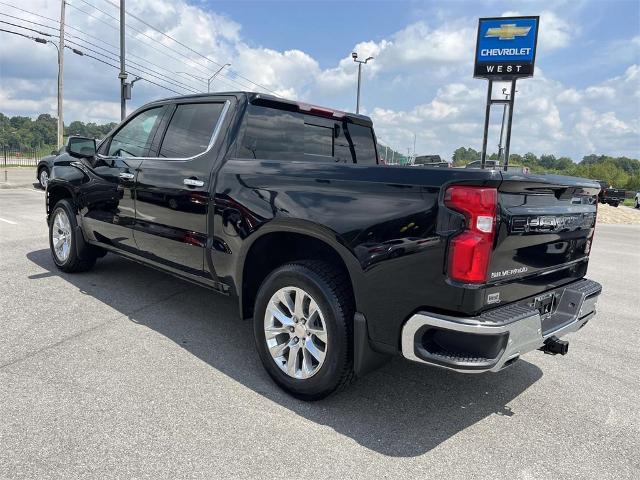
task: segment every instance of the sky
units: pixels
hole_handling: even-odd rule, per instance
[[[459,145],[481,149],[487,82],[472,76],[478,17],[541,15],[535,77],[517,81],[511,153],[551,154],[579,159],[591,153],[640,158],[640,2],[636,0],[586,1],[346,1],[293,1],[127,0],[127,47],[130,74],[146,78],[135,83],[129,112],[151,100],[208,88],[201,78],[211,76],[222,64],[231,63],[213,82],[212,89],[269,91],[284,97],[354,112],[355,108],[357,69],[350,52],[375,58],[363,67],[361,112],[372,117],[379,140],[401,152],[415,149],[417,154],[439,154],[448,160]],[[119,121],[118,38],[118,0],[68,0],[66,22],[69,45],[85,52],[83,57],[66,50],[64,116],[66,124],[74,120],[102,122]],[[0,31],[0,111],[7,115],[56,114],[56,48]],[[60,10],[60,0],[0,0],[0,21],[27,26],[55,36]],[[500,106],[493,108],[488,152],[496,151],[502,111]],[[40,37],[44,36],[0,22],[0,28]],[[153,26],[184,44],[177,43],[149,27]],[[503,85],[496,85],[494,95],[498,96]],[[86,55],[92,55],[112,65],[102,63]]]

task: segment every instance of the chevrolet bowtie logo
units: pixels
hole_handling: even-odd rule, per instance
[[[520,27],[516,26],[516,24],[504,24],[497,27],[488,28],[485,37],[494,38],[496,37],[500,40],[512,40],[516,37],[521,37],[527,35],[531,28],[530,26]]]

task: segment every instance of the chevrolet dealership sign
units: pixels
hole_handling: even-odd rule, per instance
[[[538,15],[529,17],[480,18],[479,22],[474,71],[474,77],[481,78],[491,78],[497,80],[506,80],[533,76],[539,19]]]

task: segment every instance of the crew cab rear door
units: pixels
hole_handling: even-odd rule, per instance
[[[204,275],[204,254],[207,243],[207,216],[210,199],[210,178],[215,159],[213,147],[229,106],[229,101],[224,98],[209,97],[205,100],[197,99],[170,104],[166,124],[157,132],[154,142],[155,156],[144,159],[139,168],[136,189],[136,218],[134,235],[141,255],[168,268],[196,275]]]

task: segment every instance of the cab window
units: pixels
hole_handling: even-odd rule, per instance
[[[250,105],[244,119],[243,133],[238,152],[239,158],[278,160],[288,160],[322,162],[373,164],[377,163],[375,144],[371,127],[363,126],[349,122],[320,117],[287,110],[255,105]]]
[[[108,156],[131,157],[144,157],[148,155],[150,143],[152,139],[152,135],[161,117],[162,107],[155,107],[140,113],[127,122],[112,138],[109,147]]]
[[[159,157],[178,158],[189,158],[205,152],[208,148],[216,125],[220,117],[224,103],[201,103],[199,104],[186,104],[178,105],[172,117],[161,145]]]

